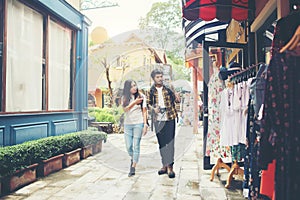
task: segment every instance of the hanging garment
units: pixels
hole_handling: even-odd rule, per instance
[[[264,64],[259,65],[259,69],[255,78],[250,87],[253,93],[253,97],[254,105],[253,103],[256,118],[260,118],[259,113],[259,111],[264,101],[265,92],[265,88],[266,82],[268,65]]]
[[[259,141],[258,138],[260,127],[261,126],[255,122],[257,122],[255,118],[254,109],[254,100],[252,91],[251,89],[251,94],[249,102],[248,110],[247,131],[247,139],[246,154],[244,164],[244,177],[243,188],[244,188],[248,189],[249,193],[248,198],[252,200],[259,199],[264,199],[262,195],[260,193],[260,184],[261,180],[260,176],[261,170],[257,164],[257,158]]]
[[[300,165],[300,88],[300,57],[294,56],[288,52],[281,54],[279,51],[289,40],[300,23],[300,13],[295,13],[279,20],[276,25],[272,49],[272,54],[267,74],[267,78],[263,117],[261,131],[261,137],[259,155],[259,164],[266,170],[268,163],[271,163],[273,159],[276,159],[275,186],[275,193],[276,199],[283,199],[294,200],[299,199],[300,183],[300,176],[298,176]]]
[[[208,84],[208,129],[206,149],[206,156],[210,156],[210,160],[211,164],[215,164],[218,158],[222,158],[223,163],[224,162],[231,162],[231,159],[230,148],[225,146],[220,146],[220,112],[219,114],[220,109],[221,93],[223,89],[223,87],[222,83],[218,77],[218,72],[215,73],[213,73]]]
[[[246,140],[247,118],[248,114],[246,110],[247,110],[250,96],[249,93],[249,85],[251,81],[250,81],[252,78],[247,81],[244,81],[240,83],[241,95],[241,106],[240,113],[241,117],[240,118],[240,124],[241,129],[239,138],[239,142],[243,144],[246,144]]]
[[[222,91],[221,95],[220,110],[220,145],[223,146],[230,146],[234,145],[233,136],[234,129],[233,128],[234,119],[233,100],[233,91],[231,88],[227,88]]]
[[[272,200],[275,200],[275,197],[274,192],[275,192],[274,188],[274,184],[270,184],[270,183],[274,183],[275,171],[276,162],[274,159],[273,162],[268,165],[268,169],[266,170],[262,170],[261,176],[261,180],[260,193],[267,196],[268,197]]]
[[[233,106],[232,104],[234,118],[232,122],[231,121],[231,126],[233,126],[233,132],[231,133],[233,136],[233,145],[238,145],[240,140],[241,130],[241,98],[242,94],[240,86],[240,83],[234,85],[233,96]]]

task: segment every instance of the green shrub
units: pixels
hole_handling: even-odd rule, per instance
[[[105,143],[107,139],[107,134],[104,132],[100,132],[103,134],[99,134],[99,132],[96,127],[96,130],[90,129],[87,130],[82,132],[78,132],[78,136],[80,140],[80,147],[83,147],[91,144],[95,144],[99,142],[97,141],[103,140]]]
[[[95,117],[96,121],[99,122],[111,122],[115,124],[119,124],[120,118],[123,113],[124,112],[122,107],[120,106],[118,107],[114,107],[110,108],[108,107],[100,108],[94,107],[88,108],[89,116],[94,117]]]
[[[102,113],[103,112],[99,113],[96,113],[95,116],[97,122],[109,122],[116,123],[115,118],[112,114],[106,113]]]
[[[106,143],[107,135],[105,132],[101,132],[94,130],[89,129],[83,131],[72,133],[67,134],[59,136],[53,136],[36,140],[26,142],[21,144],[10,146],[0,148],[0,178],[11,174],[18,170],[25,168],[35,163],[40,163],[44,160],[48,159],[54,156],[68,152],[88,145],[97,143],[98,141],[102,140]]]

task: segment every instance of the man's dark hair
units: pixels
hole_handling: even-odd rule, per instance
[[[163,74],[163,71],[160,69],[155,69],[151,72],[151,76],[153,80],[154,78],[157,74]]]

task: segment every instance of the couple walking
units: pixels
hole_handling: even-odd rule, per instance
[[[140,150],[140,143],[142,135],[146,134],[148,127],[147,110],[155,114],[153,118],[156,136],[158,141],[161,158],[162,167],[158,172],[159,175],[168,174],[169,178],[174,178],[175,174],[173,170],[174,158],[174,148],[175,126],[175,119],[177,115],[175,107],[175,102],[179,102],[180,98],[167,86],[163,84],[163,71],[156,69],[151,72],[151,77],[155,83],[151,87],[149,92],[146,96],[138,91],[136,82],[132,80],[125,81],[124,85],[122,101],[122,105],[125,112],[124,125],[124,134],[127,152],[131,158],[130,170],[128,175],[129,177],[135,175],[135,169],[139,160]]]

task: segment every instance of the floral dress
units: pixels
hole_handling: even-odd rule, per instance
[[[213,73],[208,84],[208,128],[206,148],[206,153],[205,151],[206,156],[210,156],[210,160],[211,164],[215,164],[218,158],[222,158],[223,163],[224,162],[231,162],[231,158],[230,147],[222,146],[220,146],[220,107],[219,109],[221,98],[221,93],[223,89],[223,85],[218,76],[218,73]]]

